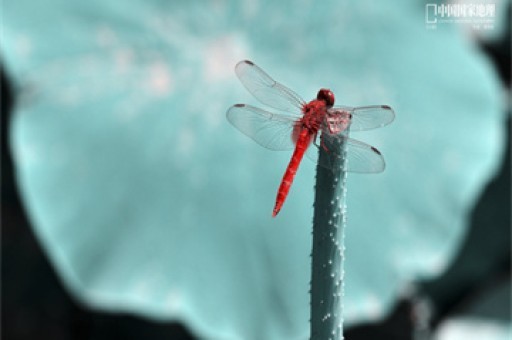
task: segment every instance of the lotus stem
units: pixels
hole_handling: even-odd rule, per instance
[[[312,241],[312,257],[311,300],[310,306],[311,310],[311,340],[336,340],[343,339],[343,325],[344,249],[344,231],[346,223],[346,170],[346,142],[342,139],[334,139],[330,141],[323,140],[322,145],[319,149],[319,164],[332,163],[331,170],[317,164]]]

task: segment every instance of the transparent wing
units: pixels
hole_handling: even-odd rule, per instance
[[[285,86],[279,83],[274,80],[260,68],[250,61],[246,60],[239,62],[235,68],[235,72],[242,83],[252,95],[262,103],[279,110],[285,111],[299,115],[305,102],[300,96]]]
[[[249,105],[241,104],[237,104],[228,109],[226,116],[229,122],[243,133],[254,140],[263,147],[273,150],[291,150],[296,146],[292,140],[292,133],[297,120],[292,117],[285,115],[275,114]]]
[[[395,119],[395,114],[392,108],[386,105],[376,105],[374,106],[367,106],[352,108],[350,107],[336,106],[328,110],[335,113],[336,111],[349,113],[352,115],[351,118],[350,131],[360,131],[378,128],[389,124]]]
[[[347,169],[349,172],[364,173],[378,173],[384,171],[385,167],[385,161],[379,150],[374,147],[362,142],[348,138],[347,141],[348,145],[347,152]]]
[[[334,136],[323,132],[322,138],[327,139],[325,142],[322,141],[320,147],[323,148],[325,147],[324,143],[330,145],[342,145],[342,143],[347,143],[347,160],[344,164],[345,170],[349,172],[360,173],[378,173],[384,171],[385,167],[385,162],[379,150],[367,144],[347,137],[346,135],[342,134]],[[311,145],[305,154],[314,162],[326,168],[331,169],[343,163],[339,157],[339,153],[331,152],[327,149],[326,153],[327,157],[319,158],[319,151],[317,145]],[[320,138],[317,139],[319,142]]]

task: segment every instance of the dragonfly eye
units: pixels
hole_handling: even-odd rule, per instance
[[[317,95],[317,100],[321,100],[325,102],[326,106],[331,107],[334,105],[335,98],[333,92],[328,89],[320,89]]]

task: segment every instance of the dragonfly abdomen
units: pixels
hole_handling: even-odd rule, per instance
[[[275,206],[274,207],[272,216],[274,217],[278,214],[282,207],[285,201],[294,179],[296,173],[303,157],[311,141],[312,135],[307,128],[303,128],[300,133],[297,140],[295,149],[287,168],[284,174],[277,194]]]

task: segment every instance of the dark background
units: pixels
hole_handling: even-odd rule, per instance
[[[2,97],[1,106],[1,174],[2,178],[1,197],[2,226],[1,235],[1,338],[7,340],[24,339],[194,339],[184,327],[175,323],[160,323],[125,314],[113,314],[88,310],[74,300],[66,291],[36,240],[22,205],[14,179],[15,173],[8,146],[9,124],[14,103],[14,94],[3,68],[0,68]],[[345,330],[345,337],[351,340],[373,339],[412,339],[413,333],[421,332],[426,322],[432,330],[447,317],[468,314],[501,320],[511,320],[510,304],[511,206],[510,111],[507,123],[508,138],[506,154],[499,173],[487,186],[473,211],[469,231],[459,252],[451,267],[440,277],[428,282],[418,282],[416,292],[408,298],[398,302],[393,313],[385,320],[378,323],[361,325]],[[481,50],[492,62],[503,83],[510,93],[511,37],[509,29],[503,38],[493,43],[481,44]],[[432,317],[417,308],[426,301],[431,304]]]

